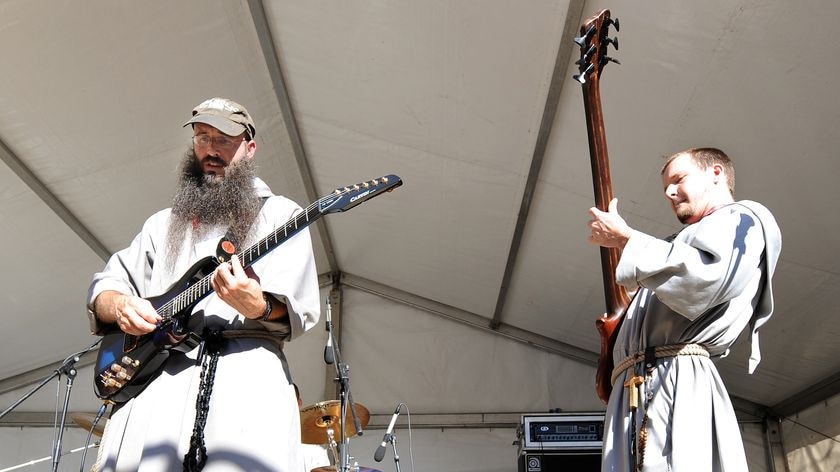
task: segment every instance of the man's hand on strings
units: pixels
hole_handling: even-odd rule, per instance
[[[243,267],[237,256],[233,255],[230,261],[220,264],[216,269],[211,279],[211,286],[218,296],[225,302],[244,316],[248,318],[255,319],[260,317],[266,305],[261,287],[258,281],[250,277],[248,272]]]
[[[627,242],[632,232],[632,230],[625,221],[619,214],[617,208],[618,202],[617,198],[613,198],[609,204],[608,211],[604,212],[595,207],[589,208],[589,213],[592,218],[589,222],[591,233],[588,239],[589,242],[600,246],[623,249]]]
[[[161,317],[149,301],[142,298],[113,291],[104,291],[95,299],[95,310],[99,319],[105,322],[113,322],[125,333],[133,335],[144,335],[154,330]]]

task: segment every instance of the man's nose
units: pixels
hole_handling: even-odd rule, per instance
[[[207,147],[207,154],[211,156],[219,156],[219,148],[217,144],[216,145],[215,140],[211,140],[210,144]]]
[[[667,186],[665,190],[665,194],[667,198],[672,199],[676,197],[677,195],[676,186],[672,184]]]

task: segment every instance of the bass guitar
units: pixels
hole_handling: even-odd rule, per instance
[[[609,202],[613,199],[612,184],[600,96],[599,80],[605,66],[611,62],[619,62],[606,54],[611,43],[618,50],[618,37],[609,37],[609,28],[613,25],[619,31],[619,20],[611,18],[609,10],[604,10],[583,23],[580,30],[581,35],[573,40],[580,46],[580,58],[576,63],[579,67],[579,73],[572,77],[582,85],[596,208],[607,212]],[[625,288],[615,282],[615,274],[620,256],[619,249],[600,247],[600,256],[606,306],[606,313],[596,320],[596,327],[600,335],[600,352],[596,378],[596,391],[599,397],[604,403],[608,402],[612,387],[610,378],[613,368],[613,349],[624,312],[629,304],[629,298]]]
[[[209,256],[197,262],[174,284],[164,294],[146,299],[155,307],[162,319],[151,333],[138,336],[125,334],[115,326],[103,336],[96,361],[94,381],[95,393],[100,399],[116,403],[125,402],[140,393],[160,372],[165,361],[173,351],[187,352],[197,346],[201,341],[200,333],[196,332],[196,325],[201,323],[191,322],[192,312],[198,302],[213,292],[210,281],[214,270],[219,264],[228,260],[236,250],[229,241],[223,240],[220,244],[220,254],[214,257]],[[380,178],[337,189],[332,193],[317,200],[296,216],[252,246],[237,254],[244,268],[248,267],[265,254],[277,247],[324,215],[346,211],[376,196],[402,185],[401,179],[395,175],[388,175]]]

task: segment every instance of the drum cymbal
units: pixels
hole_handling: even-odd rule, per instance
[[[329,400],[305,407],[300,409],[301,421],[301,439],[304,444],[325,444],[329,442],[329,437],[326,429],[333,429],[335,435],[334,439],[338,441],[340,437],[339,425],[341,412],[340,400]],[[369,410],[360,403],[354,403],[362,429],[368,424],[370,417]],[[356,434],[352,411],[348,404],[346,420],[345,435],[349,438]]]
[[[92,434],[101,437],[104,431],[105,425],[107,418],[100,418],[99,423],[93,428],[93,422],[96,418],[96,414],[84,413],[71,413],[70,418],[74,423],[87,431],[92,431]]]

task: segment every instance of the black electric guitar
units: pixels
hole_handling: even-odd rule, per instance
[[[148,299],[162,318],[153,332],[139,336],[126,334],[114,326],[111,331],[105,334],[99,349],[94,380],[95,393],[100,399],[116,403],[125,402],[140,393],[159,373],[164,363],[172,351],[187,352],[197,346],[201,340],[191,316],[193,309],[198,302],[213,292],[210,282],[212,274],[216,267],[230,257],[235,251],[230,244],[230,249],[226,249],[227,255],[209,256],[197,262],[174,284],[164,294]],[[384,192],[392,190],[403,184],[397,175],[388,175],[383,177],[351,186],[337,189],[332,193],[317,200],[282,226],[249,248],[237,254],[243,266],[247,267],[260,258],[324,215],[345,211]],[[224,249],[224,243],[219,246]]]
[[[611,17],[609,9],[603,11],[584,22],[580,30],[581,35],[573,40],[580,46],[579,74],[572,76],[582,85],[591,163],[595,202],[598,209],[606,211],[613,196],[608,153],[599,88],[600,78],[605,66],[611,62],[619,62],[606,54],[610,44],[618,50],[618,38],[608,36],[609,26],[614,26],[617,32],[619,28],[618,20]],[[613,367],[613,349],[624,312],[629,304],[629,299],[626,289],[615,282],[615,272],[621,253],[617,248],[600,247],[600,253],[605,299],[607,312],[596,320],[596,326],[601,338],[600,353],[596,376],[596,391],[602,402],[607,403],[612,389],[611,378]]]

